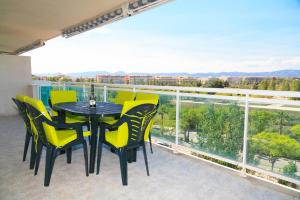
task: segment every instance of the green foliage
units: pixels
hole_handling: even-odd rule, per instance
[[[281,135],[278,133],[261,132],[251,137],[250,142],[250,144],[251,150],[261,155],[267,156],[269,157],[269,161],[272,165],[272,170],[273,172],[274,165],[278,158],[298,159],[300,158],[300,143],[299,143],[294,139],[289,136],[285,135]]]
[[[184,140],[185,142],[189,142],[190,139],[189,138],[190,131],[195,130],[197,130],[197,128],[200,118],[200,113],[198,112],[194,109],[186,109],[182,112],[181,117],[181,130],[183,130],[184,136]]]
[[[291,84],[290,89],[293,91],[300,91],[300,79],[296,79],[292,81]]]
[[[211,152],[223,155],[226,155],[232,158],[236,158],[241,150],[242,146],[243,130],[243,111],[237,104],[232,104],[228,106],[221,106],[209,105],[203,114],[199,123],[198,143],[200,147],[206,149]]]
[[[276,115],[275,113],[271,111],[261,110],[251,110],[249,114],[250,124],[249,132],[250,134],[251,135],[265,131],[269,129],[269,127],[273,127],[275,123]]]
[[[224,82],[223,80],[216,78],[211,78],[213,79],[209,79],[204,85],[204,87],[213,88],[223,88],[225,87]]]
[[[155,123],[159,125],[160,127],[160,135],[164,137],[166,137],[165,133],[167,128],[169,133],[170,131],[170,130],[174,129],[175,125],[175,121],[176,115],[175,106],[172,102],[174,98],[164,95],[161,95],[160,98],[160,105],[158,111],[158,113],[155,119]]]
[[[299,124],[292,126],[290,129],[291,133],[295,136],[300,137],[300,124]]]
[[[283,174],[287,176],[294,177],[296,172],[297,172],[297,167],[295,163],[296,162],[290,161],[289,161],[288,165],[284,166],[283,169]]]

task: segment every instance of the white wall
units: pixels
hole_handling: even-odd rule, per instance
[[[14,115],[17,114],[16,107],[11,99],[11,98],[16,96],[16,94],[22,94],[32,96],[32,89],[31,84],[32,80],[31,75],[31,58],[27,56],[0,55],[0,116]]]

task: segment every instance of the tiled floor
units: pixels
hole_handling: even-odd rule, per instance
[[[73,152],[71,164],[67,164],[65,155],[62,155],[57,158],[49,187],[43,186],[45,152],[43,152],[39,174],[33,177],[33,171],[29,171],[29,155],[25,163],[21,161],[24,142],[24,130],[22,120],[17,117],[0,117],[0,200],[13,199],[18,200],[25,199],[113,199],[170,200],[180,199],[191,200],[200,200],[206,199],[210,200],[219,199],[225,200],[246,199],[261,200],[259,199],[276,200],[299,199],[294,194],[277,189],[259,180],[241,177],[235,172],[201,161],[182,155],[176,155],[160,147],[154,146],[154,154],[148,154],[150,169],[150,177],[147,176],[143,159],[142,152],[138,152],[138,159],[136,163],[131,163],[128,167],[129,185],[125,187],[122,186],[121,181],[119,163],[118,158],[105,149],[102,161],[101,171],[100,175],[91,174],[88,178],[85,175],[82,149],[78,149]]]

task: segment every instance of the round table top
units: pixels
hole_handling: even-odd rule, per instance
[[[56,111],[63,111],[71,113],[75,115],[88,116],[96,115],[97,116],[103,116],[101,117],[108,116],[119,116],[121,113],[122,109],[122,105],[118,104],[102,102],[97,102],[96,104],[96,108],[90,108],[88,102],[68,102],[66,103],[61,103],[53,105],[53,109]]]

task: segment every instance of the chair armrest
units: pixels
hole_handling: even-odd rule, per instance
[[[114,124],[108,124],[104,122],[101,122],[101,124],[105,126],[105,128],[109,129],[110,130],[114,130],[118,129],[118,127],[122,125],[124,122],[125,124],[124,116],[122,116],[119,120],[118,118],[118,122],[117,120]]]
[[[50,120],[43,115],[42,115],[38,117],[41,117],[42,122],[44,122],[51,126],[52,126],[57,129],[68,129],[75,130],[77,135],[78,140],[79,139],[83,139],[84,138],[83,135],[83,131],[82,124],[80,123],[72,123],[68,124],[62,123],[57,123]]]

